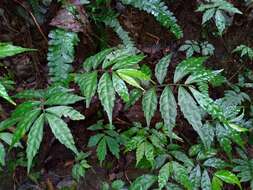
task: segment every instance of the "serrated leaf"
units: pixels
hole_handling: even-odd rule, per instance
[[[160,109],[161,115],[164,121],[164,125],[168,128],[170,137],[172,138],[172,130],[176,123],[177,109],[177,104],[174,96],[172,91],[169,86],[166,86],[162,93],[160,97],[160,100],[159,105],[160,103]]]
[[[98,88],[98,92],[99,98],[108,116],[108,118],[111,125],[112,123],[112,114],[114,105],[115,97],[115,92],[113,87],[113,83],[112,83],[110,75],[108,73],[104,73],[100,79],[99,81]]]
[[[201,172],[201,169],[199,165],[198,164],[195,168],[194,167],[190,173],[190,177],[189,177],[191,181],[191,182],[193,185],[193,189],[195,190],[199,189],[199,188],[201,185],[201,174],[202,176]]]
[[[93,96],[95,95],[97,87],[97,71],[92,71],[94,72],[86,73],[82,74],[77,76],[76,78],[76,82],[77,82],[81,90],[81,91],[85,98],[86,103],[86,107],[87,109],[90,105],[90,101],[91,102]]]
[[[95,69],[100,65],[107,55],[111,53],[114,49],[115,48],[110,48],[106,49],[92,56],[87,58],[84,62],[83,64],[83,68],[88,72],[92,70],[93,69]]]
[[[137,81],[133,78],[127,75],[120,73],[119,73],[116,71],[118,75],[119,75],[121,79],[125,81],[127,83],[133,86],[142,89],[140,90],[144,90],[140,85],[138,81]]]
[[[167,55],[160,60],[156,65],[155,70],[155,75],[160,85],[161,84],[163,83],[165,78],[167,74],[168,67],[170,63],[172,55],[173,54],[169,54]]]
[[[31,168],[33,159],[34,157],[37,153],[39,149],[40,145],[42,141],[43,134],[44,118],[44,114],[41,114],[37,120],[35,121],[31,127],[28,137],[27,144],[26,152],[27,158],[27,168],[29,174]]]
[[[182,112],[184,116],[187,120],[192,126],[194,130],[198,133],[202,141],[205,139],[203,134],[201,130],[200,129],[202,126],[201,116],[201,112],[195,101],[185,88],[181,87],[179,87],[178,96],[178,103]]]
[[[106,140],[104,136],[99,143],[96,150],[97,155],[99,162],[100,160],[100,166],[102,163],[105,159],[107,152],[106,144]]]
[[[24,115],[24,119],[20,121],[17,125],[17,127],[13,135],[11,147],[17,143],[25,134],[29,129],[32,124],[39,115],[41,112],[41,110],[40,109],[37,109],[33,110],[29,112]]]
[[[55,115],[47,113],[46,112],[45,117],[46,117],[50,127],[54,135],[59,141],[61,143],[71,150],[76,154],[78,154],[78,150],[76,148],[73,136],[72,135],[70,130],[65,122],[60,118]]]
[[[56,94],[55,94],[50,97],[46,100],[45,105],[51,105],[49,106],[58,105],[66,105],[73,104],[84,99],[83,97],[78,96],[74,94],[66,93],[58,93]]]
[[[166,185],[169,178],[172,174],[173,170],[171,169],[173,169],[171,164],[170,162],[166,164],[159,170],[158,180],[159,188],[160,189],[161,189]]]
[[[188,190],[192,190],[192,184],[189,178],[188,173],[185,167],[178,163],[179,162],[172,161],[173,170],[174,174],[175,180],[182,185]]]
[[[113,73],[112,77],[113,85],[115,90],[122,99],[126,102],[130,101],[129,100],[129,95],[127,87],[125,83],[117,74]]]
[[[205,169],[202,175],[201,182],[201,189],[204,190],[211,190],[211,181],[207,171]]]
[[[150,80],[150,76],[148,75],[147,75],[141,71],[136,69],[121,69],[117,70],[117,72],[119,75],[121,75],[119,74],[124,75],[134,78],[141,80]]]
[[[17,46],[15,46],[9,43],[1,42],[0,43],[0,59],[3,58],[10,56],[11,56],[21,53],[31,51],[36,51],[35,49],[25,48]]]
[[[5,151],[4,147],[2,143],[0,143],[0,163],[3,167],[5,164]]]
[[[16,104],[11,98],[8,94],[5,88],[1,83],[0,81],[0,97],[4,98],[6,100],[11,103],[11,104],[16,105]]]
[[[96,146],[98,142],[102,139],[103,136],[104,138],[104,134],[97,134],[89,138],[89,141],[87,146],[90,147]]]
[[[147,126],[151,126],[150,125],[151,120],[154,115],[157,108],[157,96],[154,88],[152,88],[150,89],[144,93],[142,101],[142,108],[144,112],[144,115],[146,119]]]
[[[223,181],[229,184],[233,184],[234,186],[234,184],[238,185],[239,188],[242,189],[240,182],[236,175],[231,172],[227,170],[222,170],[215,172],[215,174],[214,175]]]
[[[144,59],[144,57],[141,53],[140,55],[130,55],[130,56],[128,55],[118,60],[117,60],[116,64],[113,65],[112,70],[123,69],[129,68],[133,68],[133,66],[137,64],[142,60]]]
[[[145,142],[141,143],[141,144],[137,146],[136,153],[136,167],[138,165],[141,160],[142,160],[145,154]]]
[[[46,109],[47,112],[52,113],[58,116],[59,117],[63,117],[61,116],[68,117],[72,120],[82,120],[86,118],[81,114],[81,113],[77,111],[73,108],[68,106],[54,106],[56,107],[51,107]]]
[[[117,159],[119,159],[119,153],[120,151],[118,142],[114,139],[112,137],[106,136],[105,139],[106,137],[106,142],[109,149],[111,153],[115,156],[116,156]]]
[[[217,10],[215,14],[215,23],[220,35],[222,35],[222,34],[226,27],[226,19],[223,12],[219,10]]]
[[[153,175],[146,174],[144,175],[143,175],[134,180],[134,182],[130,185],[129,190],[147,190],[156,182],[157,178],[157,177]]]

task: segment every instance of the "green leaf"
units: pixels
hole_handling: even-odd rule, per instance
[[[215,158],[210,158],[203,163],[203,166],[210,167],[212,167],[216,169],[224,169],[224,168],[229,166],[229,164],[228,164],[224,161],[219,158],[217,158],[213,157]]]
[[[0,163],[3,167],[5,164],[5,151],[4,147],[2,143],[0,143]]]
[[[113,70],[124,69],[131,68],[135,65],[137,65],[140,61],[144,59],[144,57],[141,53],[140,55],[130,55],[129,57],[129,55],[118,60],[117,59],[117,63],[112,67]]]
[[[212,190],[222,190],[223,184],[223,183],[220,179],[215,176],[214,176],[212,180]]]
[[[102,163],[105,159],[107,152],[106,144],[106,140],[104,136],[101,141],[99,143],[96,150],[98,159],[100,162],[100,166]]]
[[[100,65],[107,55],[111,53],[114,49],[115,48],[110,48],[106,49],[92,56],[87,58],[84,62],[83,64],[83,68],[88,72],[92,70],[92,68],[95,69]]]
[[[18,122],[20,118],[10,117],[9,118],[5,120],[0,122],[0,131],[3,131],[8,128],[13,126]]]
[[[142,143],[137,146],[136,153],[136,167],[139,163],[143,158],[145,154],[145,142]]]
[[[126,102],[130,101],[129,100],[129,95],[127,87],[124,81],[119,77],[118,76],[117,74],[113,73],[112,77],[113,85],[115,90],[122,99]]]
[[[141,71],[140,70],[132,69],[121,69],[117,70],[117,73],[120,75],[124,75],[134,78],[141,80],[150,80],[150,76],[148,75],[147,75]]]
[[[165,78],[167,74],[168,67],[170,63],[172,56],[172,54],[169,54],[167,55],[160,60],[156,65],[155,70],[155,75],[160,85],[161,84],[163,83]]]
[[[203,175],[202,173],[201,184],[201,189],[204,190],[211,190],[211,183],[210,178],[208,174],[207,170],[204,170]]]
[[[154,115],[157,108],[157,96],[155,90],[155,88],[152,88],[150,89],[144,93],[142,101],[142,108],[144,112],[144,115],[146,119],[147,126],[151,126],[150,125],[151,120]]]
[[[99,81],[98,88],[98,92],[99,98],[108,116],[110,124],[112,124],[112,114],[114,105],[115,97],[115,93],[111,79],[110,75],[108,73],[104,73],[100,79]]]
[[[153,175],[152,175],[147,174],[143,175],[134,180],[134,182],[130,185],[129,190],[147,190],[157,181],[157,177]]]
[[[176,68],[173,81],[176,83],[186,76],[188,74],[192,72],[196,71],[200,68],[202,67],[203,62],[207,60],[207,57],[191,57],[187,59],[182,61]]]
[[[16,104],[10,97],[7,92],[5,88],[1,83],[0,81],[0,97],[1,97],[10,102],[11,104],[16,105]]]
[[[215,172],[214,176],[215,176],[225,182],[229,184],[233,184],[234,186],[234,184],[238,185],[239,188],[242,189],[240,182],[236,175],[231,172],[227,170],[222,170]]]
[[[58,116],[59,117],[63,117],[61,116],[68,117],[72,120],[82,120],[86,118],[81,114],[81,113],[77,111],[73,108],[68,106],[54,106],[56,107],[51,107],[46,109],[47,112],[52,113]]]
[[[152,166],[154,165],[154,150],[155,152],[153,145],[150,143],[146,142],[145,145],[145,156],[148,161],[149,161]]]
[[[11,147],[17,143],[25,134],[30,128],[30,127],[35,120],[39,115],[41,112],[42,111],[38,109],[34,109],[36,110],[33,110],[29,112],[24,115],[24,119],[20,121],[17,125],[17,127],[13,135]]]
[[[118,142],[114,139],[112,137],[106,136],[105,139],[106,137],[106,142],[111,153],[115,156],[116,156],[117,159],[119,159],[119,153],[120,151]]]
[[[199,134],[202,141],[205,139],[203,134],[201,130],[200,129],[202,126],[201,115],[201,111],[197,105],[195,101],[185,88],[181,87],[179,87],[178,96],[178,103],[182,112],[184,116],[187,120],[192,126],[195,131]]]
[[[204,24],[211,19],[214,15],[216,10],[213,8],[212,9],[208,9],[208,10],[204,12],[202,19],[202,26]]]
[[[161,189],[166,185],[169,178],[172,174],[173,170],[171,169],[173,169],[171,164],[170,162],[166,164],[159,170],[158,180],[159,188],[160,189]]]
[[[222,34],[226,27],[226,19],[223,12],[219,10],[217,10],[215,14],[215,23],[217,28],[219,32],[219,35],[223,35]]]
[[[175,180],[182,185],[188,190],[192,190],[192,184],[189,178],[188,173],[185,167],[178,163],[179,162],[172,161],[173,170],[174,174]]]
[[[193,185],[193,189],[195,190],[199,189],[199,188],[201,185],[201,169],[199,165],[198,164],[195,168],[194,167],[190,173],[190,177],[189,177],[191,181],[191,182]]]
[[[123,186],[124,188],[125,183],[121,180],[117,180],[113,181],[112,185],[111,185],[113,190],[122,190]]]
[[[142,89],[140,90],[145,90],[140,86],[139,82],[138,82],[133,78],[127,75],[120,73],[117,72],[119,71],[116,71],[117,73],[120,77],[120,78],[129,84],[133,86]]]
[[[66,93],[59,93],[55,94],[48,98],[46,102],[45,101],[45,105],[51,105],[49,106],[58,105],[66,105],[73,104],[84,99],[83,97],[78,96],[74,94]]]
[[[168,128],[170,137],[172,138],[172,130],[176,123],[177,109],[177,104],[174,96],[172,91],[169,86],[166,86],[162,93],[160,97],[160,100],[159,105],[160,103],[160,109],[161,115],[164,121],[164,125]]]
[[[61,143],[71,150],[76,154],[78,154],[78,150],[76,148],[74,140],[70,130],[65,122],[60,118],[55,115],[46,113],[45,115],[49,124],[50,127],[54,135],[59,141]]]
[[[101,133],[97,134],[89,138],[89,141],[87,146],[90,147],[96,146],[97,144],[102,138],[102,137],[106,136],[103,134],[99,134]]]
[[[82,93],[84,96],[86,100],[86,107],[87,109],[90,105],[90,101],[91,102],[93,96],[95,95],[97,87],[97,71],[92,71],[94,72],[86,73],[82,74],[77,76],[76,78],[76,82],[77,82],[80,88]]]
[[[44,118],[44,114],[41,114],[38,119],[34,122],[31,128],[28,136],[26,152],[27,156],[27,169],[29,174],[31,168],[33,159],[34,157],[37,153],[39,149],[40,145],[42,141],[43,134]]]
[[[35,49],[23,48],[24,47],[15,46],[9,43],[1,42],[0,43],[0,59],[3,58],[10,56],[11,56],[21,53],[31,51],[36,51]]]

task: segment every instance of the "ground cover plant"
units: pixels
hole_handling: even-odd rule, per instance
[[[253,107],[252,103],[253,73],[253,57],[252,28],[253,2],[249,0],[188,0],[94,0],[3,0],[0,4],[0,183],[0,189],[48,189],[71,190],[75,189],[108,190],[153,190],[157,189],[178,190],[249,190],[253,190]]]

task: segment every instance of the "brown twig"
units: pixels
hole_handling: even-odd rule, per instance
[[[48,44],[48,42],[47,37],[46,37],[41,28],[35,17],[32,12],[25,7],[22,3],[17,0],[12,0],[17,3],[25,9],[29,14],[32,18],[32,19],[34,22],[37,28],[44,39]]]

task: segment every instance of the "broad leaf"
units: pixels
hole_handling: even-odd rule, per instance
[[[52,95],[45,103],[45,105],[66,105],[73,104],[84,99],[83,97],[78,96],[74,94],[66,93],[59,93]]]
[[[55,115],[46,113],[45,115],[49,124],[50,127],[54,135],[59,141],[61,143],[71,150],[76,154],[78,154],[78,150],[76,148],[74,140],[70,130],[65,122],[60,118]]]
[[[147,190],[156,182],[157,178],[156,176],[147,174],[145,175],[143,175],[134,180],[134,182],[130,185],[129,190]]]
[[[122,99],[126,102],[130,101],[129,100],[129,95],[127,87],[125,83],[117,74],[113,73],[112,77],[113,85],[115,90]]]
[[[171,139],[172,137],[172,130],[176,123],[177,109],[177,104],[172,91],[169,86],[166,86],[161,95],[160,100],[160,109],[161,115],[164,121],[165,126],[168,128]]]
[[[208,174],[207,170],[204,170],[203,175],[202,173],[201,184],[201,189],[204,190],[211,190],[211,183],[210,178]]]
[[[166,164],[159,170],[158,180],[159,188],[160,189],[162,189],[167,183],[169,178],[172,174],[173,169],[171,164],[170,162]]]
[[[114,105],[115,97],[115,93],[112,82],[110,75],[108,73],[104,73],[100,79],[99,81],[98,88],[98,92],[99,98],[108,116],[108,118],[111,125],[112,123],[112,114]]]
[[[99,162],[100,160],[100,166],[102,163],[105,159],[107,152],[106,144],[106,140],[104,136],[102,139],[98,144],[96,151],[98,158]]]
[[[117,159],[119,159],[119,153],[120,151],[118,142],[114,139],[112,137],[106,136],[105,139],[106,137],[106,142],[111,153],[115,156],[116,156]]]
[[[216,177],[229,184],[234,184],[238,185],[239,188],[242,189],[240,182],[236,175],[231,172],[227,170],[222,170],[215,172],[214,176],[215,175]]]
[[[1,165],[5,165],[5,151],[4,147],[2,143],[0,143],[0,163]]]
[[[163,83],[165,78],[167,74],[168,67],[170,63],[172,55],[173,54],[169,54],[167,55],[160,60],[156,65],[155,70],[155,75],[160,85],[161,84]]]
[[[51,107],[46,109],[47,112],[52,113],[58,116],[59,117],[63,117],[61,116],[68,117],[72,120],[82,120],[86,118],[81,114],[81,113],[77,111],[73,108],[68,106],[54,106],[56,107]]]
[[[144,112],[144,115],[146,119],[147,126],[151,126],[150,125],[151,120],[154,115],[157,108],[157,96],[155,90],[155,88],[152,88],[150,89],[144,93],[144,95],[142,101],[142,108]]]
[[[39,118],[35,121],[31,128],[28,136],[26,152],[27,156],[28,163],[27,161],[27,166],[28,174],[32,165],[32,161],[34,157],[37,153],[39,149],[42,140],[43,134],[44,118],[44,114],[41,114]]]
[[[8,101],[14,105],[16,105],[16,104],[10,97],[7,92],[5,88],[1,83],[0,81],[0,97],[1,97]]]
[[[120,69],[118,70],[117,71],[118,75],[119,74],[128,76],[134,78],[141,80],[150,80],[150,76],[146,75],[146,74],[139,70],[133,69]]]

